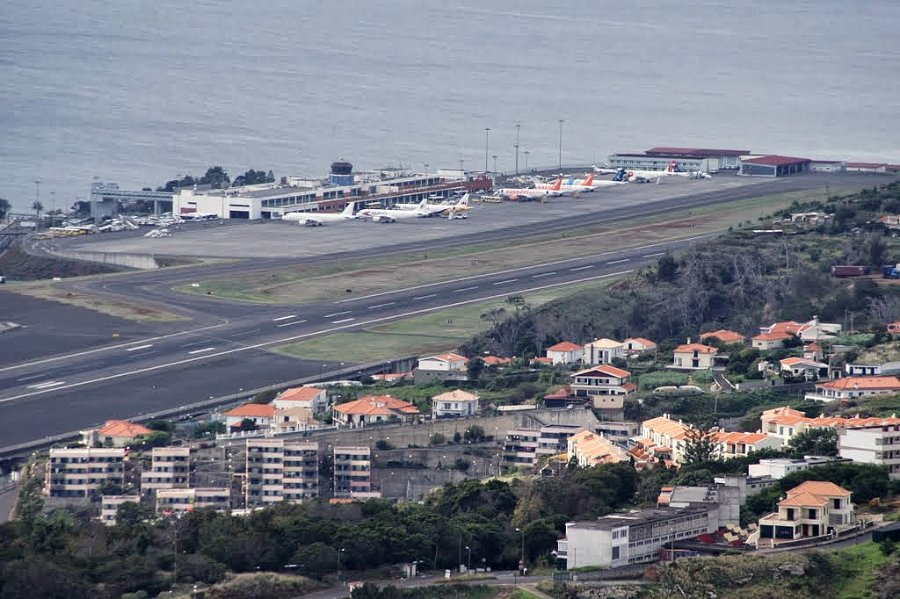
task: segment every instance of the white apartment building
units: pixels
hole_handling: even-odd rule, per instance
[[[147,494],[151,493],[157,489],[188,488],[190,484],[191,458],[191,451],[189,447],[157,447],[152,449],[150,467],[141,473],[141,492]]]
[[[319,496],[319,448],[316,442],[292,442],[281,439],[247,439],[246,444],[245,483],[245,502],[247,507],[264,506],[285,501],[301,501]]]
[[[191,488],[189,489],[159,489],[156,494],[156,510],[159,515],[180,517],[188,512],[200,509],[213,509],[219,511],[227,511],[230,507],[230,488]]]
[[[857,463],[873,464],[887,467],[891,479],[900,479],[900,420],[894,418],[892,423],[886,423],[882,425],[874,425],[861,428],[846,428],[838,431],[838,450],[841,457],[850,459]]]
[[[536,429],[523,428],[508,430],[504,445],[502,459],[504,464],[511,467],[530,467],[536,465],[540,457],[556,455],[567,451],[567,444],[570,437],[585,429],[579,425],[549,425]]]
[[[124,481],[125,448],[52,448],[50,452],[45,481],[45,493],[52,497],[86,498],[99,491],[104,483],[122,485]]]
[[[129,502],[140,503],[140,497],[133,495],[102,495],[101,501],[100,521],[109,526],[117,524],[118,508],[123,504]]]
[[[432,398],[432,418],[451,417],[470,417],[476,415],[479,411],[479,405],[480,397],[476,394],[459,389],[440,394]]]
[[[362,499],[381,496],[380,492],[374,490],[372,483],[372,474],[371,451],[369,447],[336,447],[334,449],[334,497],[348,499]]]

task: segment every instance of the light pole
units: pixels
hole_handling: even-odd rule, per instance
[[[493,166],[493,171],[496,172],[497,172],[497,159],[498,157],[495,153],[493,156],[492,154]]]
[[[525,569],[525,534],[524,527],[520,528],[517,527],[515,530],[521,533],[521,551],[520,568],[524,575]]]
[[[337,554],[337,581],[339,586],[341,586],[341,557],[345,550],[346,549],[341,547]]]
[[[562,144],[562,128],[564,120],[562,119],[558,119],[559,127],[559,138],[558,161],[558,167],[561,171],[561,166]]]
[[[40,190],[41,180],[37,178],[34,182],[36,187],[36,194],[35,207],[40,206]],[[40,224],[38,221],[36,224],[36,229],[39,229]],[[39,215],[39,210],[35,209],[36,217]]]
[[[515,155],[515,174],[518,175],[519,173],[519,137],[521,124],[517,122],[515,126],[516,130]]]
[[[488,126],[485,129],[485,165],[484,169],[487,174],[488,171],[488,166],[489,144],[489,133],[491,130]]]
[[[529,150],[524,150],[525,162],[525,170],[527,173],[528,169],[528,159],[530,152]]]
[[[466,546],[465,548],[467,552],[467,574],[471,574],[471,548],[470,546]]]

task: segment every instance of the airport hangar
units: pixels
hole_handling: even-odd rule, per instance
[[[612,154],[607,158],[610,168],[621,168],[639,170],[664,170],[673,160],[677,162],[680,170],[685,171],[701,171],[709,173],[714,173],[723,170],[737,170],[740,165],[740,157],[750,155],[750,150],[740,150],[674,147],[654,147],[642,153],[620,153]]]
[[[401,203],[416,203],[429,198],[447,198],[454,194],[489,189],[493,181],[482,175],[472,175],[460,170],[439,170],[434,173],[409,173],[394,169],[353,173],[351,163],[340,161],[332,164],[328,179],[316,179],[292,177],[283,178],[281,183],[269,183],[223,189],[197,189],[181,188],[173,197],[173,214],[183,216],[198,214],[211,215],[225,219],[277,219],[290,212],[343,209],[351,200],[386,207]]]

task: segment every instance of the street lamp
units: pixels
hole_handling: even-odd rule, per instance
[[[497,159],[498,157],[495,153],[493,156],[492,154],[493,166],[493,171],[496,172],[497,172]]]
[[[521,554],[520,567],[522,570],[524,576],[525,568],[525,534],[524,527],[520,529],[518,527],[514,530],[521,533]]]
[[[465,548],[467,552],[467,573],[471,575],[471,548],[470,546],[466,546]]]
[[[346,549],[341,547],[337,554],[337,581],[339,586],[341,586],[341,557],[345,550]]]
[[[488,171],[489,139],[489,133],[491,129],[487,126],[485,129],[485,167],[484,169],[487,174]]]
[[[559,126],[559,146],[558,163],[558,167],[561,171],[561,166],[562,144],[562,127],[564,120],[560,119],[558,120]]]
[[[530,152],[529,150],[524,150],[525,162],[525,170],[527,173],[528,169],[528,159]]]
[[[516,130],[515,155],[515,174],[518,175],[519,173],[519,137],[521,124],[517,122],[515,126]]]

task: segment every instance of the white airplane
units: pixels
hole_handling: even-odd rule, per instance
[[[281,220],[291,222],[296,222],[308,226],[320,226],[324,224],[351,220],[358,217],[354,214],[355,202],[349,202],[341,213],[290,212],[283,215]]]
[[[608,181],[604,180],[594,180],[594,173],[589,173],[585,179],[573,179],[568,182],[561,185],[560,189],[564,192],[591,192],[600,187],[607,187],[620,185],[624,181],[612,180]],[[541,183],[537,183],[536,187],[542,189],[548,189],[551,184]]]
[[[563,179],[559,178],[552,184],[547,184],[550,186],[544,189],[538,188],[502,188],[495,191],[495,195],[506,198],[512,201],[534,199],[540,199],[548,197],[554,197],[562,195],[561,187]]]
[[[710,178],[709,174],[702,171],[678,171],[678,164],[676,160],[671,160],[664,170],[635,170],[620,168],[617,172],[617,177],[624,173],[624,180],[631,182],[643,181],[655,179],[659,180],[664,177],[671,176],[676,176],[687,177],[693,179],[706,178]]]
[[[421,218],[433,215],[427,206],[427,198],[424,198],[416,208],[411,210],[395,209],[371,208],[365,208],[357,213],[356,217],[370,219],[374,222],[387,223],[392,223],[401,220],[416,218]]]
[[[468,218],[468,213],[471,209],[469,192],[467,193],[457,202],[445,207],[444,211],[440,214],[450,219],[459,218]]]

